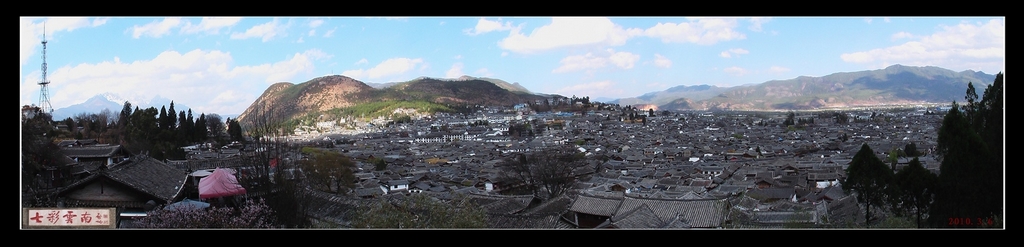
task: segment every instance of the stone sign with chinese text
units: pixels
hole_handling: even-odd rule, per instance
[[[23,228],[41,229],[50,228],[56,229],[67,228],[116,228],[116,208],[23,208],[22,223]]]

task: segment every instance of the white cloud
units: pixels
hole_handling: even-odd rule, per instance
[[[364,58],[362,59],[361,59],[355,63],[355,65],[368,64],[368,60]]]
[[[240,39],[257,38],[261,38],[264,43],[276,37],[281,37],[286,36],[286,26],[282,24],[275,18],[274,20],[269,22],[257,25],[250,28],[243,33],[236,32],[231,35],[231,39]]]
[[[460,59],[463,57],[461,55],[457,55],[453,58],[456,59]]]
[[[725,72],[732,75],[738,76],[742,76],[750,72],[743,68],[732,66],[734,67],[730,67],[723,69],[723,72]]]
[[[665,57],[659,54],[655,54],[655,60],[654,62],[655,66],[663,68],[670,68],[672,64],[672,61]]]
[[[193,25],[189,22],[186,21],[185,25],[181,28],[181,32],[186,34],[190,34],[195,33],[204,32],[208,34],[218,34],[220,29],[232,27],[241,21],[242,17],[203,17],[201,21],[198,25]]]
[[[319,61],[324,61],[329,59],[333,57],[333,55],[330,55],[326,53],[319,49],[311,49],[306,51],[302,54],[314,60]]]
[[[587,53],[586,55],[582,55],[570,56],[563,58],[560,62],[562,65],[552,71],[554,73],[560,73],[601,68],[606,66],[607,58],[594,56],[592,53]]]
[[[869,24],[871,24],[873,21],[873,19],[869,18],[865,18],[864,21]]]
[[[634,65],[641,57],[638,55],[627,52],[615,52],[608,58],[610,62],[620,68],[627,69],[631,69]]]
[[[708,45],[720,42],[741,39],[745,39],[745,35],[734,30],[737,25],[736,19],[697,18],[699,19],[677,24],[673,23],[660,23],[643,31],[643,35],[654,38],[659,38],[666,43],[693,43],[703,45]]]
[[[20,18],[19,42],[20,56],[20,65],[24,65],[28,61],[30,57],[41,53],[41,42],[43,38],[44,25],[48,42],[59,38],[54,35],[63,32],[70,32],[78,28],[97,27],[106,23],[109,18],[60,17],[45,18],[47,19],[37,18]]]
[[[309,27],[312,28],[316,28],[323,24],[324,22],[323,20],[317,19],[318,20],[313,20],[309,22]]]
[[[157,38],[170,33],[171,29],[182,25],[182,21],[180,17],[169,17],[164,19],[161,21],[154,21],[148,24],[142,26],[136,25],[129,29],[132,31],[132,37],[136,39],[140,38],[142,36],[147,36]]]
[[[304,43],[303,37],[299,37],[297,41],[295,42],[298,43]]]
[[[779,73],[787,72],[791,70],[788,68],[783,67],[779,66],[771,66],[769,70],[772,72]]]
[[[762,25],[768,22],[772,19],[768,17],[755,17],[748,20],[752,23],[751,24],[748,28],[749,30],[757,32],[761,32],[762,30]]]
[[[528,36],[521,33],[522,25],[512,28],[509,36],[499,42],[498,45],[503,49],[519,53],[531,53],[558,48],[595,45],[602,46],[614,46],[623,45],[630,36],[640,35],[640,31],[636,29],[627,30],[613,23],[607,18],[581,17],[554,17],[551,24],[534,29]]]
[[[364,78],[373,79],[378,79],[390,76],[400,75],[414,69],[419,64],[423,62],[423,60],[419,58],[414,59],[406,58],[393,58],[384,61],[373,68],[366,70],[361,69],[344,71],[342,74],[349,77],[360,79]]]
[[[735,49],[730,49],[721,53],[720,56],[726,58],[731,58],[732,56],[732,54],[738,54],[736,55],[743,54],[747,54],[750,52],[746,50],[739,48],[733,48]]]
[[[915,37],[911,34],[907,32],[899,32],[897,33],[892,35],[891,38],[892,40],[896,40],[910,38],[911,38]]]
[[[309,31],[307,36],[311,36],[309,37],[315,36],[316,30],[314,29],[315,30],[311,30]]]
[[[595,55],[592,53],[588,53],[585,55],[578,55],[565,57],[560,62],[562,65],[552,71],[554,73],[560,73],[584,70],[591,70],[606,67],[609,63],[624,69],[631,69],[640,58],[638,55],[627,52],[616,52],[611,49],[607,49],[605,55]]]
[[[915,66],[936,66],[958,70],[970,69],[984,71],[1003,71],[1005,55],[1005,26],[1002,19],[993,19],[986,22],[980,22],[976,23],[964,22],[954,26],[940,26],[941,30],[931,35],[918,38],[896,46],[843,54],[839,57],[845,62],[858,63],[869,63],[879,67],[890,64],[899,64]]]
[[[94,27],[99,26],[104,24],[111,18],[95,18],[94,20],[93,18],[92,27]]]
[[[230,53],[215,50],[209,51],[196,49],[182,54],[175,51],[166,51],[149,60],[123,61],[116,57],[111,61],[92,64],[81,64],[56,68],[48,78],[52,78],[51,91],[51,101],[54,108],[61,108],[80,103],[97,94],[111,93],[139,98],[151,98],[158,95],[192,107],[194,112],[229,114],[240,113],[272,83],[308,79],[312,74],[314,60],[330,57],[317,49],[295,54],[279,62],[263,64],[239,66],[235,64]],[[29,98],[34,94],[38,94],[37,89],[26,85],[34,85],[40,76],[38,72],[26,76],[22,86],[22,98]]]
[[[322,36],[326,38],[328,37],[331,37],[337,28],[335,28],[333,29],[329,30]]]
[[[465,75],[462,70],[464,66],[463,67],[463,63],[459,62],[454,64],[453,64],[451,68],[446,72],[445,77],[446,78],[457,78],[463,75]]]
[[[463,32],[469,35],[478,35],[484,33],[495,31],[502,31],[511,30],[512,28],[511,22],[501,23],[500,19],[497,21],[491,21],[484,18],[480,18],[474,28],[466,29]]]

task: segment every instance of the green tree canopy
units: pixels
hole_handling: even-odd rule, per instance
[[[917,157],[921,155],[917,149],[917,145],[913,142],[909,142],[911,143],[906,144],[904,148],[904,153],[909,157]]]
[[[355,163],[350,159],[337,152],[323,150],[312,148],[302,150],[312,156],[307,160],[302,161],[302,169],[306,175],[307,181],[312,185],[324,191],[334,191],[339,194],[345,194],[349,189],[354,188],[356,179],[353,172],[355,168]]]

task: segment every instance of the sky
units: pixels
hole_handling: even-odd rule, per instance
[[[678,86],[710,85],[727,87],[807,76],[819,77],[834,73],[881,69],[891,65],[935,66],[957,71],[971,70],[994,74],[1005,71],[1005,17],[692,17],[405,17],[24,17],[20,18],[20,105],[39,105],[43,75],[43,39],[47,41],[45,54],[47,90],[53,110],[81,103],[99,94],[138,105],[159,96],[190,107],[194,113],[240,114],[272,84],[282,82],[301,83],[325,75],[343,75],[368,83],[404,82],[423,76],[432,78],[487,77],[520,84],[533,92],[605,99],[634,97]]]

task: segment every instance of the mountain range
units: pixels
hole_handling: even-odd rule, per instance
[[[663,110],[807,110],[827,108],[839,108],[899,104],[940,103],[963,102],[968,83],[973,83],[979,95],[983,93],[985,88],[994,81],[996,76],[970,70],[959,72],[932,66],[920,67],[893,65],[884,69],[854,72],[836,73],[821,77],[803,76],[787,80],[776,80],[753,85],[731,87],[711,98],[683,97],[666,104],[658,105]]]
[[[709,85],[682,85],[633,97],[616,99],[594,99],[599,102],[625,105],[654,105],[660,110],[801,110],[909,103],[939,103],[962,102],[969,82],[973,83],[979,95],[993,82],[995,75],[969,70],[959,72],[932,66],[924,67],[893,65],[883,69],[835,73],[820,77],[803,76],[786,80],[774,80],[758,84],[730,87],[721,87]],[[238,118],[250,115],[254,107],[267,105],[288,116],[297,116],[305,113],[391,100],[432,102],[439,104],[513,104],[560,96],[534,93],[517,83],[510,83],[499,79],[465,76],[455,79],[422,77],[403,82],[382,83],[366,83],[341,75],[314,78],[299,84],[284,82],[272,85],[247,109]],[[96,96],[82,103],[54,111],[54,119],[62,119],[80,113],[96,113],[104,109],[119,112],[125,100],[114,95],[105,94]],[[157,97],[143,103],[129,102],[142,108],[167,106],[171,100]],[[175,110],[188,110],[187,106],[175,104]]]

